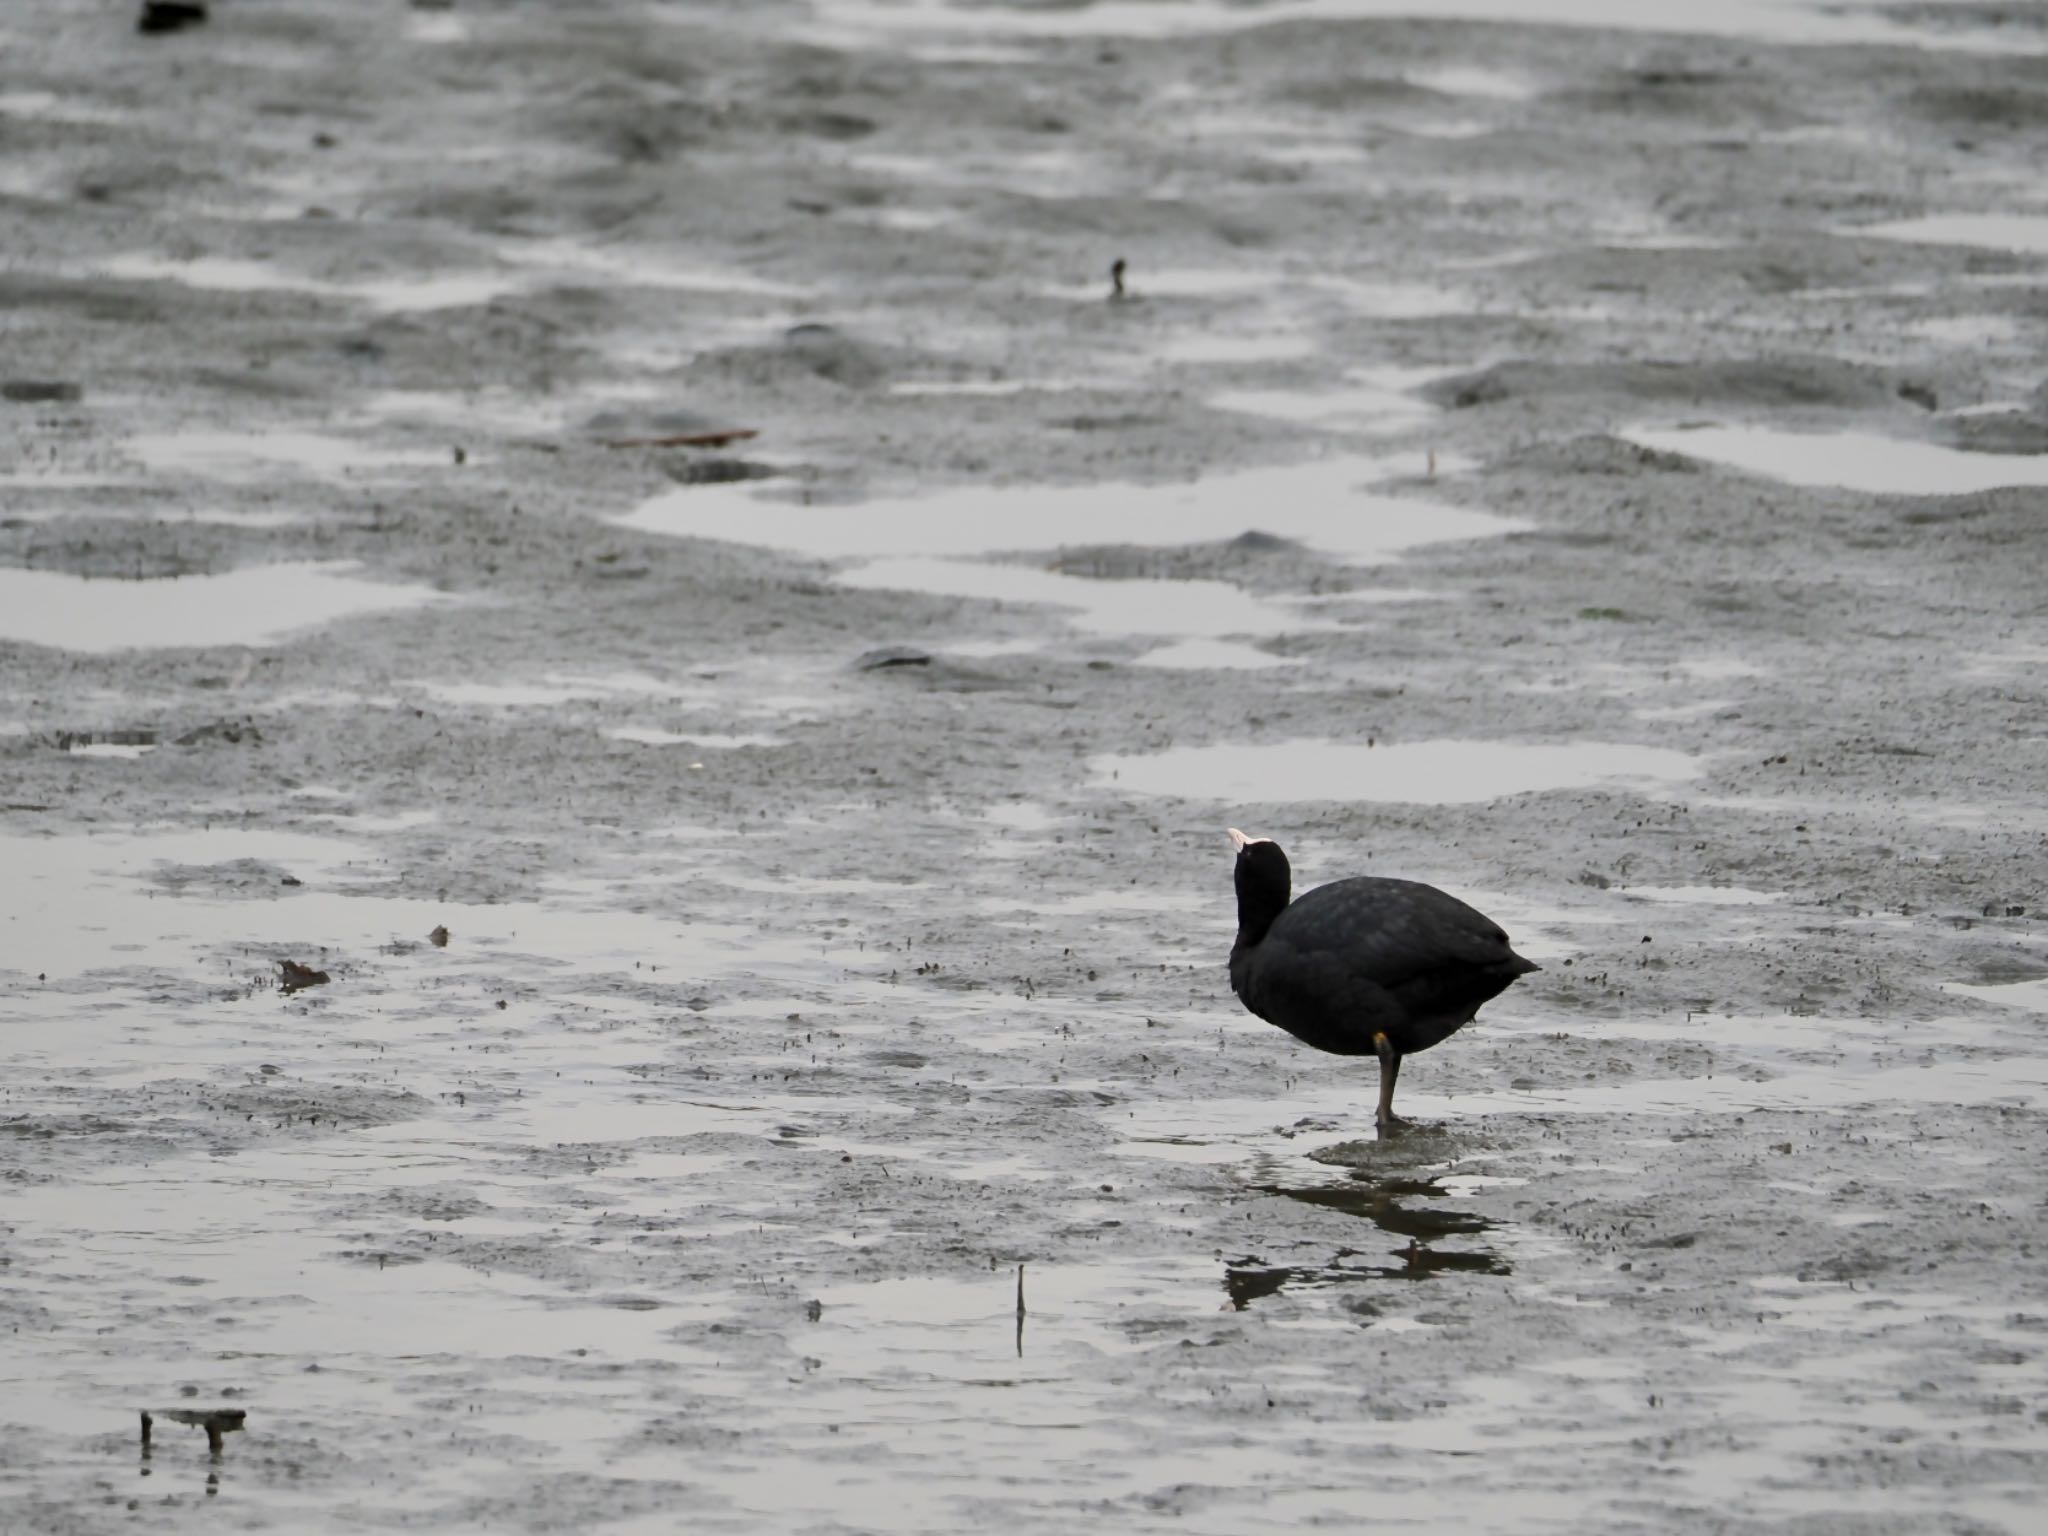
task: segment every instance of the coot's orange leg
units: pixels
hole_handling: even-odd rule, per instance
[[[1382,1131],[1400,1122],[1392,1110],[1392,1101],[1402,1057],[1384,1032],[1375,1032],[1373,1042],[1380,1064],[1380,1090],[1376,1121]]]

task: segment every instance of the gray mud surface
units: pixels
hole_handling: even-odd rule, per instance
[[[1363,17],[1331,7],[217,1],[205,26],[143,37],[128,5],[12,0],[0,41],[0,1530],[1253,1531],[2036,1532],[2048,1469],[2048,544],[2047,14],[2036,6],[1746,7],[1752,36]],[[1370,1066],[1309,1053],[1235,1004],[1227,824],[1279,837],[1304,884],[1362,871],[1433,880],[1491,912],[1544,967],[1402,1075],[1408,1134],[1374,1140]],[[138,1456],[137,1409],[246,1407],[220,1458],[168,1419]],[[1759,474],[1703,450],[1762,431],[1802,467]],[[1200,523],[1141,517],[1167,487],[1212,497]],[[286,959],[330,978],[287,992]]]

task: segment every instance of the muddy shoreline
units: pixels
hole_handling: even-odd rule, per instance
[[[145,38],[104,6],[29,0],[2,22],[0,318],[0,1324],[0,1527],[85,1535],[151,1518],[203,1529],[950,1531],[1096,1519],[1141,1532],[1458,1522],[1478,1531],[2024,1532],[2048,1469],[2048,1321],[2037,1294],[2048,1130],[2048,611],[2040,594],[2048,411],[2048,28],[2010,7],[1730,8],[1729,36],[1214,6],[217,4],[205,25]],[[1304,885],[1363,871],[1429,879],[1482,906],[1545,968],[1403,1073],[1404,1138],[1371,1138],[1372,1074],[1259,1025],[1229,995],[1229,824],[1280,837]],[[181,1429],[137,1460],[136,1409],[247,1407],[217,1464]],[[285,992],[285,959],[330,979]],[[713,448],[648,442],[752,429]]]

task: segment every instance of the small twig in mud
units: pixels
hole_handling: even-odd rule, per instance
[[[1021,1360],[1023,1354],[1023,1339],[1026,1315],[1027,1315],[1024,1293],[1024,1264],[1020,1263],[1017,1267],[1016,1326],[1016,1353]]]
[[[691,447],[718,448],[757,437],[760,429],[732,429],[728,430],[665,435],[652,437],[603,439],[601,445],[613,449]]]

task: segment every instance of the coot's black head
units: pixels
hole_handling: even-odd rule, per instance
[[[1284,851],[1273,840],[1250,837],[1233,827],[1228,833],[1236,853],[1234,878],[1238,902],[1239,933],[1243,943],[1257,943],[1289,902],[1291,891],[1291,869]]]

